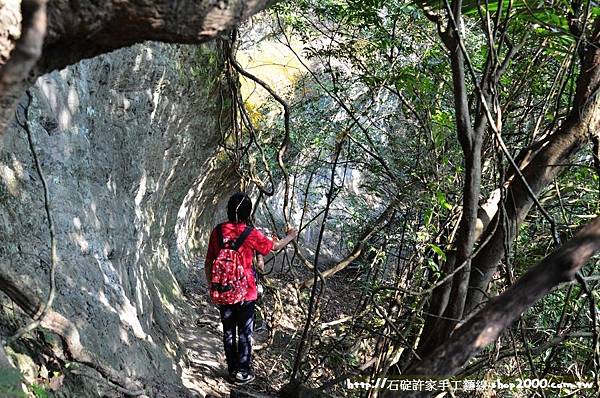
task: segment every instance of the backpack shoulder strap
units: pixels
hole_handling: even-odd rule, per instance
[[[242,233],[237,239],[231,247],[234,250],[238,250],[242,245],[246,239],[250,234],[251,233],[253,228],[250,226],[246,226],[245,230]]]
[[[217,238],[219,246],[219,248],[223,248],[224,246],[224,242],[222,230],[222,224],[218,224],[216,227]]]

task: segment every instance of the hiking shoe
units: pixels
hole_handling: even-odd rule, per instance
[[[255,376],[252,371],[248,370],[242,370],[237,372],[236,377],[235,375],[236,384],[246,384],[254,380]]]

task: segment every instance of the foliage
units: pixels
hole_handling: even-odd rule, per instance
[[[427,303],[425,298],[401,292],[430,288],[446,275],[461,212],[465,164],[456,135],[456,115],[448,50],[439,36],[439,31],[450,28],[445,1],[407,1],[303,0],[277,3],[272,12],[273,26],[270,36],[289,46],[291,37],[301,42],[302,49],[297,55],[307,70],[287,91],[292,114],[291,145],[286,157],[296,194],[315,214],[323,209],[332,165],[336,170],[330,220],[324,227],[343,244],[335,246],[336,250],[347,254],[360,242],[363,231],[395,197],[401,197],[392,217],[365,242],[365,251],[351,266],[354,273],[342,274],[359,296],[348,306],[361,316],[343,331],[355,348],[364,340],[374,344],[354,351],[362,358],[380,354],[385,359],[418,341]],[[463,2],[462,31],[467,57],[465,85],[473,124],[481,113],[480,85],[497,64],[495,60],[511,59],[502,66],[494,86],[494,111],[501,121],[500,133],[512,157],[544,140],[562,124],[572,105],[576,75],[578,37],[573,31],[574,10],[568,2],[519,2]],[[571,236],[575,228],[598,212],[598,175],[589,156],[583,155],[540,196],[541,204],[556,223],[563,241]],[[514,242],[505,242],[510,249],[489,290],[494,294],[501,292],[556,246],[547,217],[534,208],[521,226]],[[580,291],[567,297],[565,287],[546,298],[523,317],[523,324],[534,329],[516,343],[519,349],[542,343],[559,330],[557,323],[567,307],[564,323],[575,330],[587,328],[581,316],[587,302]],[[276,161],[283,130],[280,106],[274,101],[259,109],[251,109],[262,116],[253,119],[268,160],[265,167],[254,161],[259,175],[271,170],[277,182],[283,178]],[[504,182],[512,167],[506,154],[502,152],[491,129],[484,130],[481,202]],[[314,344],[311,351],[323,353],[326,365],[343,373],[360,365],[355,356],[338,356],[336,341],[326,339]],[[577,355],[592,355],[591,346],[572,343],[552,353],[557,369],[578,363]],[[399,357],[399,368],[412,360],[408,348]],[[536,353],[535,366],[546,366],[545,353]],[[590,2],[589,18],[600,15],[599,8]],[[359,184],[345,183],[348,176],[360,175]],[[337,165],[332,163],[337,150],[340,154]],[[520,355],[514,360],[524,363],[527,359]],[[501,377],[505,368],[498,366],[496,370]],[[519,324],[510,333],[518,332]]]

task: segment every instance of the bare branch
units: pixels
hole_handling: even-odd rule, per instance
[[[447,342],[433,351],[431,355],[408,370],[406,374],[417,375],[452,375],[457,373],[468,360],[487,345],[492,342],[524,312],[561,283],[573,280],[576,274],[592,255],[600,250],[600,217],[598,217],[585,227],[572,239],[532,268],[512,286],[500,295],[490,300],[485,307],[455,331]]]
[[[284,191],[283,216],[286,226],[289,227],[288,218],[289,196],[289,174],[285,166],[283,158],[290,144],[290,111],[289,106],[286,101],[271,88],[267,83],[243,69],[231,53],[230,52],[229,59],[231,64],[238,73],[247,78],[255,82],[265,89],[275,100],[281,104],[284,112],[284,138],[279,149],[277,158],[279,166],[284,176]]]
[[[66,345],[69,355],[74,361],[90,367],[97,371],[108,380],[130,391],[132,395],[139,395],[143,393],[142,386],[139,382],[133,380],[122,372],[116,370],[86,349],[81,343],[78,329],[71,321],[55,311],[50,309],[41,321],[41,326],[58,335],[62,338]],[[0,273],[0,290],[3,292],[13,301],[29,316],[33,318],[39,311],[43,304],[36,298],[34,294],[25,287],[21,286],[15,279],[5,273]]]
[[[381,225],[389,219],[400,199],[398,196],[397,198],[393,200],[376,220],[368,224],[368,228],[364,231],[350,254],[349,254],[335,265],[326,270],[321,273],[323,278],[326,278],[339,272],[345,268],[359,257],[363,253],[367,241],[380,229]],[[302,289],[311,287],[314,283],[314,279],[310,278],[301,283],[299,287]]]
[[[320,275],[318,268],[319,257],[329,211],[334,198],[335,182],[336,171],[338,164],[339,157],[342,151],[345,139],[341,139],[336,145],[332,167],[329,188],[326,197],[326,203],[320,230],[315,251],[313,267],[313,275],[314,275],[307,316],[301,339],[296,353],[292,372],[290,378],[291,383],[297,381],[297,376],[299,372],[305,344],[312,320],[312,314],[314,309],[317,281]]]

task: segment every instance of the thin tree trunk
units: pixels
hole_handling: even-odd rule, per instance
[[[452,272],[455,266],[463,266],[453,277],[452,281],[437,289],[434,293],[438,296],[431,303],[435,305],[443,305],[445,309],[431,305],[430,309],[434,314],[427,319],[431,330],[424,330],[425,335],[419,346],[419,352],[426,355],[434,348],[446,340],[458,322],[462,318],[467,296],[469,280],[471,269],[471,257],[476,239],[480,190],[481,186],[481,154],[484,130],[487,124],[484,117],[478,116],[477,121],[477,128],[472,128],[465,77],[465,56],[460,46],[461,36],[455,23],[460,23],[461,15],[461,0],[454,0],[452,4],[453,23],[449,22],[447,31],[442,34],[442,38],[449,52],[452,73],[454,104],[456,119],[457,136],[463,151],[465,175],[463,189],[462,213],[456,238],[454,256],[446,265],[446,271]],[[436,316],[443,313],[443,319]],[[451,301],[445,298],[452,297]]]

